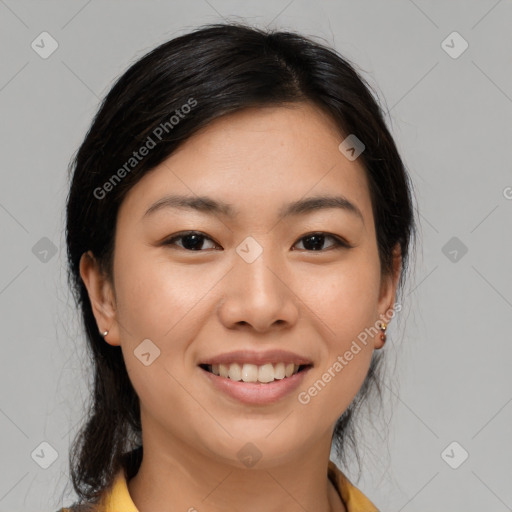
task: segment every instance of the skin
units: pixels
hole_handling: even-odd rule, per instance
[[[207,511],[342,511],[346,508],[326,476],[333,429],[339,416],[347,409],[366,377],[373,351],[383,346],[378,334],[370,336],[357,355],[307,404],[299,403],[298,392],[306,390],[344,353],[363,330],[386,318],[394,304],[401,261],[396,247],[394,275],[381,275],[370,195],[362,163],[348,160],[337,148],[344,137],[327,115],[307,102],[286,107],[249,108],[215,121],[186,141],[171,157],[146,175],[129,191],[119,210],[116,230],[113,279],[102,274],[91,252],[81,258],[81,275],[87,287],[100,332],[108,329],[107,343],[121,348],[131,380],[140,399],[144,454],[139,473],[128,482],[129,493],[140,512],[188,510]],[[245,405],[214,389],[197,366],[204,358],[239,349],[263,350],[277,348],[290,350],[313,360],[313,366],[299,390],[270,405]],[[163,208],[144,218],[145,210],[168,193],[211,197],[231,204],[239,212],[234,218],[190,210]],[[343,195],[360,209],[363,219],[341,208],[327,208],[279,220],[277,213],[284,203],[322,194]],[[256,260],[248,264],[235,250],[248,235],[254,238],[264,250]],[[133,354],[143,339],[150,339],[160,350],[160,356],[147,367]],[[167,246],[163,241],[184,230],[200,231],[205,237],[194,252],[183,238]],[[246,468],[236,454],[247,442],[252,442],[263,456],[254,467]],[[304,235],[319,231],[338,236],[352,244],[351,248],[337,247],[327,234],[317,251]]]

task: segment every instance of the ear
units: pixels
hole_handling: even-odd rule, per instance
[[[101,269],[99,264],[91,251],[82,254],[80,261],[80,274],[88,292],[89,297],[99,332],[109,331],[104,340],[111,345],[116,346],[120,345],[119,338],[119,333],[115,295],[112,284],[105,274]]]
[[[395,303],[398,284],[402,268],[402,262],[401,247],[397,243],[393,250],[393,268],[391,274],[382,276],[378,307],[379,318],[385,323],[387,323],[391,316],[390,314],[393,309]]]

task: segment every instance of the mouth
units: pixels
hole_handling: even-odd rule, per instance
[[[269,384],[278,381],[284,381],[312,367],[312,364],[299,364],[281,362],[277,363],[267,363],[262,365],[258,365],[247,363],[240,363],[235,362],[227,364],[201,364],[198,366],[205,371],[218,377],[222,377],[232,381],[239,382],[262,384]]]

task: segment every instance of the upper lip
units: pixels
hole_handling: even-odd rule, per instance
[[[257,365],[261,365],[269,363],[274,364],[281,363],[293,363],[297,365],[312,365],[311,360],[292,352],[283,350],[270,350],[261,352],[245,350],[239,350],[210,357],[204,360],[199,363],[209,365],[218,364],[245,363]]]

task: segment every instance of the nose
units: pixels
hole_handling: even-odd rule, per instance
[[[275,329],[281,329],[288,328],[297,322],[299,315],[298,305],[300,301],[293,291],[293,281],[291,275],[284,262],[279,262],[264,250],[257,259],[249,263],[240,257],[236,256],[233,268],[224,281],[224,288],[218,312],[221,322],[229,329],[244,327],[262,333]]]

